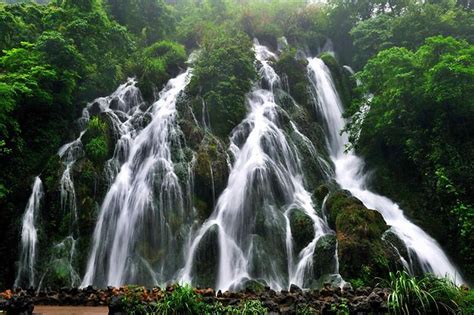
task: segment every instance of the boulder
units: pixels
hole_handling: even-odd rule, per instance
[[[389,270],[389,261],[392,257],[384,248],[384,242],[381,237],[388,228],[382,216],[377,211],[368,209],[363,205],[361,201],[351,195],[346,191],[337,191],[330,195],[327,202],[327,216],[329,225],[335,230],[338,243],[338,254],[340,266],[340,273],[344,279],[361,279],[364,281],[371,281],[376,277],[381,277],[386,275]]]
[[[336,270],[335,269],[337,263],[335,255],[337,248],[337,243],[336,236],[332,234],[328,234],[323,236],[318,239],[313,256],[313,278],[318,279],[325,275],[333,274]]]
[[[312,219],[305,213],[299,209],[293,209],[290,214],[290,225],[294,242],[295,248],[295,252],[298,253],[311,242],[314,238],[314,224]]]

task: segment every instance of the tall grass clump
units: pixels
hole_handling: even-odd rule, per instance
[[[390,313],[395,314],[463,314],[465,296],[462,289],[460,288],[448,278],[438,278],[429,274],[419,277],[412,276],[405,271],[397,271],[396,273],[390,272],[388,280],[383,281],[383,285],[391,289],[391,293],[388,298],[388,306]]]

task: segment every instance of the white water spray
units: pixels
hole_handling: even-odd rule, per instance
[[[37,253],[36,245],[38,241],[36,223],[43,195],[43,188],[41,178],[36,177],[32,188],[32,192],[28,201],[22,221],[21,244],[20,264],[14,286],[18,287],[27,283],[29,287],[34,287],[36,283],[35,280],[35,264]]]

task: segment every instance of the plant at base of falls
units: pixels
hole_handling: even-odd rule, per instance
[[[296,314],[299,315],[308,315],[319,314],[319,312],[317,311],[312,307],[308,304],[304,303],[305,304],[298,303],[296,306]]]
[[[384,284],[392,290],[392,291],[388,298],[388,307],[390,311],[396,314],[411,314],[411,311],[416,311],[420,314],[428,312],[431,304],[435,304],[435,301],[433,297],[428,291],[424,290],[421,282],[416,278],[411,276],[405,271],[399,271],[395,273],[389,272],[389,280]]]
[[[464,297],[462,290],[458,287],[450,280],[446,278],[437,278],[432,275],[426,275],[421,278],[411,276],[405,271],[398,271],[395,273],[390,272],[388,280],[383,281],[383,285],[391,289],[391,293],[388,298],[388,305],[390,312],[397,314],[411,314],[416,313],[420,314],[431,313],[456,314],[461,311],[460,306],[463,302]]]
[[[221,302],[217,302],[206,306],[206,310],[204,314],[209,315],[218,315],[222,314],[229,315],[264,315],[268,314],[268,310],[264,307],[261,301],[257,300],[246,300],[241,302],[239,305],[233,306],[223,306]],[[309,312],[304,314],[310,314]]]
[[[167,292],[163,299],[156,304],[156,308],[157,314],[169,315],[182,314],[187,314],[191,315],[198,314],[205,314],[208,306],[201,301],[201,297],[194,292],[193,288],[187,285],[183,286],[177,285],[171,293]]]
[[[257,300],[247,300],[243,303],[241,303],[238,309],[238,314],[253,315],[263,315],[268,313],[267,309],[263,306],[262,302]]]
[[[127,315],[148,315],[157,314],[157,307],[156,303],[144,303],[143,298],[146,291],[144,287],[138,286],[133,286],[131,285],[126,287],[125,295],[121,297],[120,301],[120,305],[122,305],[123,309]]]
[[[347,303],[347,299],[342,298],[339,304],[332,304],[330,310],[336,314],[337,315],[348,315],[350,314],[349,307]]]

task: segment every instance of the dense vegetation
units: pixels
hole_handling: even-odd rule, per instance
[[[351,2],[335,0],[323,5],[308,5],[291,1],[161,0],[54,0],[45,6],[30,2],[12,5],[0,4],[0,198],[0,252],[2,256],[0,287],[12,285],[15,266],[20,221],[33,177],[47,170],[59,146],[78,135],[76,128],[71,128],[87,102],[98,96],[109,94],[129,76],[137,76],[144,98],[149,102],[168,79],[181,71],[189,54],[199,48],[192,81],[187,92],[194,106],[207,106],[209,128],[214,134],[199,134],[195,137],[207,143],[207,151],[198,152],[198,161],[197,182],[206,177],[209,155],[218,160],[229,133],[245,115],[244,97],[257,77],[251,45],[254,37],[276,50],[285,35],[289,45],[277,65],[277,70],[288,75],[290,89],[299,104],[308,103],[306,81],[295,70],[302,66],[297,49],[313,56],[334,48],[336,60],[326,54],[323,58],[333,72],[346,106],[352,145],[367,161],[367,168],[373,171],[373,188],[392,198],[408,210],[408,215],[440,242],[471,280],[474,267],[474,172],[472,160],[474,156],[474,15],[470,1],[428,1],[423,4],[408,0]],[[92,168],[102,164],[111,155],[106,123],[97,117],[92,119],[85,140],[85,151]],[[338,63],[352,65],[363,84],[355,91],[350,89],[346,78],[339,72]],[[197,192],[203,212],[209,211],[211,197]],[[359,271],[348,270],[353,278],[366,283]],[[370,229],[378,239],[382,231],[375,225]],[[382,250],[377,243],[370,255]],[[177,296],[170,295],[166,301],[172,304]],[[52,218],[60,214],[51,210]],[[429,303],[430,295],[425,295],[425,302]]]

